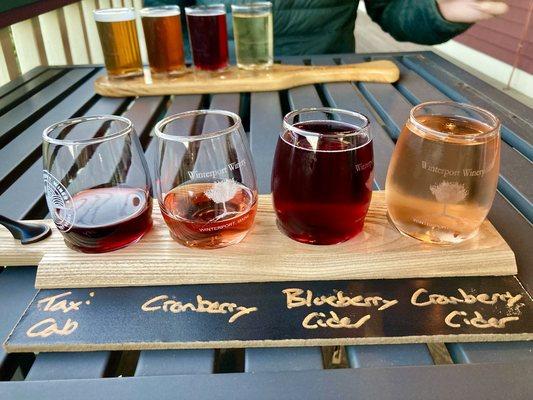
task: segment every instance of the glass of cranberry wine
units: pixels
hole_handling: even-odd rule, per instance
[[[283,119],[283,128],[278,141],[273,164],[272,179],[273,201],[279,229],[292,239],[300,242],[319,245],[335,244],[348,240],[362,231],[365,217],[368,210],[372,194],[373,176],[373,147],[368,118],[356,112],[330,108],[308,108],[288,113]]]
[[[186,246],[207,249],[219,248],[238,243],[246,236],[253,224],[257,208],[257,187],[256,176],[247,139],[239,116],[231,112],[220,110],[197,110],[169,116],[156,124],[155,133],[159,141],[159,150],[156,160],[156,191],[161,211],[172,237],[178,242]]]
[[[62,234],[66,243],[70,248],[87,253],[99,253],[119,249],[139,240],[152,227],[152,190],[150,176],[140,143],[130,120],[119,116],[104,115],[98,116],[81,117],[59,122],[45,129],[43,133],[44,187],[47,204],[51,215],[58,229]]]

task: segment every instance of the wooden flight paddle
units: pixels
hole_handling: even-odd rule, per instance
[[[52,236],[40,242],[23,246],[4,229],[0,227],[0,265],[38,265],[36,288],[98,287],[255,282],[406,278],[495,275],[514,275],[517,271],[513,252],[488,220],[483,223],[476,237],[454,246],[428,245],[402,235],[388,222],[384,192],[374,192],[363,232],[347,242],[329,246],[318,246],[303,244],[290,239],[278,230],[271,195],[260,195],[255,223],[249,235],[239,244],[216,250],[203,250],[186,248],[171,239],[158,207],[154,207],[154,228],[137,243],[113,252],[98,254],[86,254],[71,250],[64,243],[61,235],[54,226]],[[54,222],[46,220],[52,227]]]
[[[192,68],[188,68],[182,75],[170,78],[154,78],[147,72],[144,76],[122,79],[110,79],[106,76],[102,76],[95,81],[95,92],[103,96],[116,97],[191,94],[272,91],[281,90],[303,85],[310,84],[346,81],[358,81],[391,83],[397,81],[400,75],[399,68],[390,60],[378,60],[364,63],[327,66],[314,66],[275,64],[270,69],[255,71],[242,70],[232,66],[223,72],[218,73],[204,72],[193,72]]]

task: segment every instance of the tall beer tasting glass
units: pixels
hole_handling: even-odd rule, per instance
[[[152,192],[150,176],[140,143],[131,122],[123,117],[108,115],[75,118],[59,122],[45,129],[43,133],[44,186],[47,204],[51,215],[66,244],[73,249],[89,253],[97,253],[110,251],[124,247],[139,240],[152,227]]]
[[[491,207],[497,187],[500,155],[500,122],[493,114],[478,107],[454,102],[427,102],[413,108],[397,142],[388,171],[386,183],[386,197],[390,219],[403,234],[431,243],[447,244],[458,243],[475,236]]]
[[[237,67],[245,69],[260,69],[269,68],[273,63],[273,27],[272,6],[272,2],[253,2],[240,5],[232,5],[233,29],[235,40],[235,46],[237,62]]]
[[[156,75],[170,75],[183,73],[185,69],[180,14],[180,10],[179,6],[161,6],[159,7],[153,7],[143,8],[140,12],[146,43],[151,72]]]
[[[225,69],[228,65],[228,44],[226,22],[226,12],[224,4],[215,4],[211,5],[207,5],[187,7],[185,9],[192,55],[195,67],[200,70],[217,71]]]
[[[273,164],[272,179],[273,201],[279,227],[283,232],[296,241],[312,244],[333,244],[345,241],[355,236],[362,231],[365,217],[368,210],[372,194],[373,174],[373,155],[372,138],[367,117],[356,112],[330,108],[311,108],[290,112],[284,117],[283,128],[278,141]]]
[[[184,246],[208,249],[223,247],[238,243],[243,239],[252,227],[257,207],[257,187],[256,176],[248,143],[239,116],[231,112],[219,110],[197,110],[174,115],[164,119],[157,124],[155,130],[159,143],[159,150],[156,162],[156,189],[161,212],[173,238]]]
[[[94,16],[99,35],[104,57],[105,64],[109,78],[121,78],[142,75],[143,71],[135,20],[135,10],[131,8],[94,9]]]

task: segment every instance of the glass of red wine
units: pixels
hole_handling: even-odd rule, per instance
[[[187,7],[185,9],[192,55],[195,68],[208,71],[217,71],[224,70],[228,65],[228,41],[226,23],[226,10],[224,4],[212,4]]]
[[[98,253],[116,250],[139,240],[152,227],[152,190],[150,176],[140,143],[131,121],[120,116],[102,115],[75,118],[57,123],[45,129],[43,133],[44,188],[48,208],[57,228],[62,234],[67,245],[74,250],[90,253]]]
[[[170,231],[171,237],[185,246],[206,249],[219,248],[238,243],[247,235],[253,224],[257,208],[257,184],[255,171],[247,139],[239,116],[231,112],[220,110],[197,110],[169,116],[156,124],[155,133],[159,141],[159,152],[157,157],[155,170],[156,180],[155,188],[163,217]]]
[[[273,164],[272,179],[273,201],[279,229],[294,240],[310,244],[325,245],[343,242],[355,236],[362,231],[365,217],[371,200],[373,180],[373,147],[368,118],[360,113],[332,108],[310,108],[290,112],[284,117],[283,128],[278,141]]]

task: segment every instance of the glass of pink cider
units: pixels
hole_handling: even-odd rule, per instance
[[[283,128],[278,141],[273,164],[272,177],[272,187],[273,201],[279,229],[294,240],[310,244],[325,245],[343,242],[355,236],[362,231],[372,194],[373,176],[373,150],[368,118],[356,112],[331,108],[309,108],[291,112],[284,117]]]
[[[228,65],[228,41],[226,23],[226,12],[224,4],[213,4],[188,7],[185,8],[187,23],[192,55],[195,68],[200,70],[213,71],[224,70]]]
[[[126,118],[110,115],[81,117],[59,122],[45,129],[43,135],[44,188],[46,200],[50,214],[67,245],[74,250],[90,253],[98,253],[112,251],[126,246],[139,240],[152,227],[152,188],[149,172],[139,140],[131,122]]]

